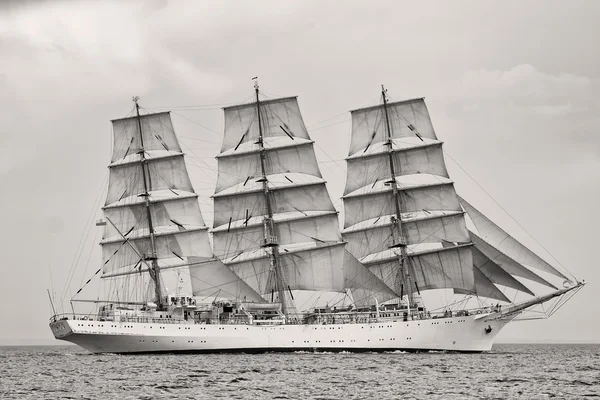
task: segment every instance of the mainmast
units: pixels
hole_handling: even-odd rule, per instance
[[[392,197],[395,208],[395,215],[391,217],[392,226],[391,224],[393,242],[391,247],[399,247],[401,253],[399,261],[401,268],[400,291],[401,300],[406,290],[410,299],[413,292],[412,287],[412,280],[410,274],[409,266],[410,260],[407,253],[407,236],[406,229],[401,219],[402,207],[402,199],[399,195],[396,178],[396,173],[394,165],[393,144],[388,111],[386,91],[382,84],[382,89],[383,107],[385,116],[387,141],[385,143],[388,148],[388,155],[391,179],[385,183],[390,185],[392,189]],[[398,174],[401,175],[402,173],[399,169]],[[397,167],[400,169],[400,162]],[[409,303],[413,302],[409,300]]]
[[[149,231],[150,245],[150,254],[144,254],[145,260],[150,260],[152,263],[152,268],[149,268],[148,271],[155,284],[155,293],[158,311],[163,309],[163,304],[161,291],[160,270],[158,265],[155,240],[155,234],[152,221],[151,205],[150,201],[149,190],[148,190],[151,185],[150,175],[148,171],[148,164],[145,155],[141,119],[139,111],[138,96],[134,96],[133,101],[135,101],[137,120],[140,138],[140,149],[138,153],[141,159],[141,165],[143,176],[143,184],[144,192],[139,196],[144,197]]]
[[[268,182],[266,174],[265,160],[267,156],[264,144],[261,117],[258,80],[255,80],[254,89],[255,87],[257,116],[258,120],[259,135],[256,144],[258,144],[260,149],[260,158],[261,176],[258,181],[262,183],[262,188],[267,209],[267,216],[263,221],[264,242],[263,247],[271,249],[269,256],[270,260],[271,268],[274,273],[276,282],[276,288],[280,302],[281,302],[284,315],[288,316],[289,312],[289,305],[287,304],[286,293],[283,274],[279,254],[279,246],[273,217],[273,213],[269,190]]]

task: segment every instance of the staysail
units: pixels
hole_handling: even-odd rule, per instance
[[[165,112],[112,120],[114,140],[113,151],[109,168],[109,184],[106,201],[103,211],[107,221],[101,243],[103,259],[103,277],[106,278],[147,271],[160,286],[159,272],[162,268],[189,267],[194,295],[206,295],[220,291],[232,291],[234,285],[236,293],[252,301],[262,301],[261,297],[224,265],[214,258],[208,236],[208,229],[205,224],[184,161],[184,156],[175,133],[169,112]]]
[[[507,287],[531,295],[535,295],[529,288],[514,277],[524,278],[556,290],[556,286],[532,271],[532,268],[540,270],[564,279],[564,275],[519,242],[502,229],[464,199],[459,197],[460,203],[479,232],[468,232],[474,245],[473,251],[474,263],[474,272],[484,276],[489,282]],[[479,277],[476,281],[477,293],[486,292],[491,294],[488,282]],[[503,300],[505,296],[497,293],[492,298]],[[456,294],[463,292],[455,289]]]
[[[460,202],[478,230],[482,239],[483,239],[500,251],[512,258],[521,264],[530,267],[546,272],[565,280],[569,279],[559,271],[529,249],[515,239],[465,200],[460,197]]]
[[[395,293],[347,253],[339,229],[337,213],[332,203],[317,163],[312,141],[304,124],[296,97],[290,97],[259,101],[258,89],[256,102],[224,108],[225,122],[223,144],[218,157],[218,176],[214,199],[214,229],[212,230],[215,254],[255,291],[272,301],[278,296],[279,300],[293,290],[344,292],[348,289],[360,290],[383,301],[396,297]],[[293,307],[288,305],[284,312],[291,312]]]

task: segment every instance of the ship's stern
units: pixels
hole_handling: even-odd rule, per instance
[[[72,330],[68,320],[62,319],[60,320],[53,320],[49,325],[55,338],[61,340],[67,340],[67,337],[73,334],[73,330]]]

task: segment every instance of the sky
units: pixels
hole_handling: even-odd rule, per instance
[[[258,76],[262,93],[269,98],[296,94],[334,204],[339,205],[344,183],[350,124],[349,110],[378,103],[381,84],[385,84],[392,101],[425,96],[438,137],[445,142],[446,160],[458,192],[554,265],[563,265],[578,278],[590,283],[549,320],[512,323],[499,334],[499,342],[551,342],[596,341],[600,320],[595,293],[600,277],[595,250],[600,217],[596,206],[600,195],[600,52],[598,48],[600,3],[595,1],[321,1],[128,1],[6,1],[0,4],[0,208],[5,227],[0,234],[4,261],[0,266],[0,292],[3,298],[0,344],[52,343],[53,339],[47,324],[52,313],[46,292],[49,288],[55,299],[68,298],[100,267],[99,231],[88,223],[100,218],[99,206],[105,189],[111,142],[111,119],[127,116],[133,107],[132,96],[138,95],[145,112],[172,110],[174,124],[188,157],[188,166],[206,221],[211,223],[210,195],[214,192],[215,160],[222,137],[222,106],[241,102],[253,95],[252,77]],[[527,230],[516,224],[502,208]]]

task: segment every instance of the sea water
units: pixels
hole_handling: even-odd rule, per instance
[[[94,355],[74,346],[26,347],[0,347],[0,399],[302,399],[553,399],[575,399],[600,398],[600,345],[563,344],[509,345],[494,345],[492,352],[480,354],[439,353],[321,353],[303,352],[291,353],[188,355]]]

